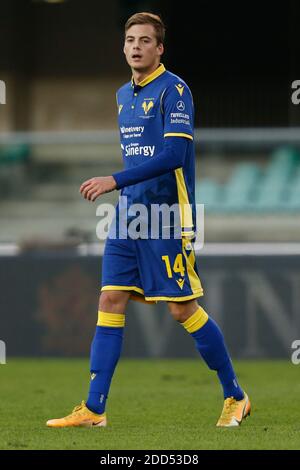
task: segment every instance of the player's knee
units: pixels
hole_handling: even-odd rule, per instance
[[[168,302],[168,307],[171,314],[173,318],[177,321],[181,323],[185,322],[193,313],[197,310],[198,306],[197,302],[194,299],[193,301],[181,302]]]
[[[184,312],[180,311],[176,311],[178,310],[174,311],[170,311],[171,314],[174,319],[179,322],[182,323],[185,321],[185,316]]]
[[[125,310],[130,294],[126,292],[109,291],[105,291],[101,293],[99,301],[99,310],[106,312],[115,313],[125,313]]]
[[[184,305],[177,303],[169,303],[168,305],[170,313],[175,320],[182,323],[183,322],[188,318],[186,310]]]

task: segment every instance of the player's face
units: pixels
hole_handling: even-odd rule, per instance
[[[152,69],[160,63],[160,59],[163,52],[163,45],[157,43],[154,27],[148,24],[142,25],[134,25],[127,30],[125,40],[124,49],[123,49],[128,63],[131,68],[137,71],[144,71]]]

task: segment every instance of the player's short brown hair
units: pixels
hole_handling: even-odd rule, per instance
[[[142,13],[137,13],[131,16],[127,21],[125,25],[125,36],[127,31],[131,26],[139,24],[139,25],[144,24],[149,24],[153,26],[155,30],[157,42],[159,44],[164,44],[165,34],[165,26],[161,18],[157,15],[151,13],[145,12],[140,12]]]

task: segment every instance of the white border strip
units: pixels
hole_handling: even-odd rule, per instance
[[[0,246],[0,256],[12,256],[19,255],[21,251],[19,246],[17,244],[7,243],[1,243]]]
[[[216,128],[202,129],[196,128],[194,137],[195,143],[206,144],[233,144],[231,145],[254,144],[259,146],[268,145],[276,145],[283,143],[300,144],[300,127],[279,127],[277,128]],[[35,144],[119,144],[119,136],[118,129],[112,130],[67,131],[56,131],[8,132],[0,132],[0,144],[14,144],[18,143]]]
[[[195,246],[196,254],[200,256],[284,256],[288,255],[291,256],[300,255],[300,243],[290,243],[285,243],[206,243],[202,249],[198,249],[197,244]],[[82,244],[78,245],[77,250],[78,255],[83,256],[102,256],[104,252],[104,243],[100,243]],[[0,246],[0,256],[16,256],[23,253],[20,245],[9,243],[2,243]],[[42,251],[42,247],[40,245],[38,250]],[[70,249],[66,245],[66,252]],[[45,251],[47,248],[45,245]]]
[[[247,255],[256,256],[275,256],[296,255],[300,255],[300,243],[275,243],[206,243],[202,249],[200,244],[198,247],[196,243],[194,246],[196,254],[202,256],[243,256]],[[92,243],[94,244],[82,244],[78,246],[78,252],[81,256],[90,255],[94,255],[96,256],[103,255],[104,249],[104,244]]]
[[[300,255],[300,243],[275,243],[207,243],[203,246],[203,249],[197,250],[197,244],[195,247],[196,254],[208,256],[243,256],[247,255],[254,256],[275,256],[296,255]]]

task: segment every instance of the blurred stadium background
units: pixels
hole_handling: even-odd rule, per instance
[[[198,253],[198,265],[205,291],[203,304],[222,326],[233,356],[241,358],[290,358],[292,341],[300,336],[300,321],[298,313],[300,301],[300,107],[291,102],[291,83],[299,78],[299,2],[233,2],[199,1],[199,13],[171,1],[112,0],[108,2],[72,0],[58,1],[2,0],[0,7],[0,79],[6,83],[6,104],[0,105],[0,306],[1,317],[0,339],[6,342],[8,356],[87,356],[96,318],[103,244],[96,238],[96,206],[81,199],[78,190],[82,181],[95,175],[108,175],[121,167],[115,100],[115,90],[131,77],[122,53],[123,25],[128,16],[137,11],[150,10],[161,14],[167,26],[166,52],[163,61],[167,68],[183,77],[192,89],[196,108],[197,202],[205,204],[205,248]],[[138,357],[197,357],[193,346],[183,332],[169,317],[163,304],[153,307],[131,302],[123,356]],[[116,202],[117,192],[102,197],[102,202]]]

